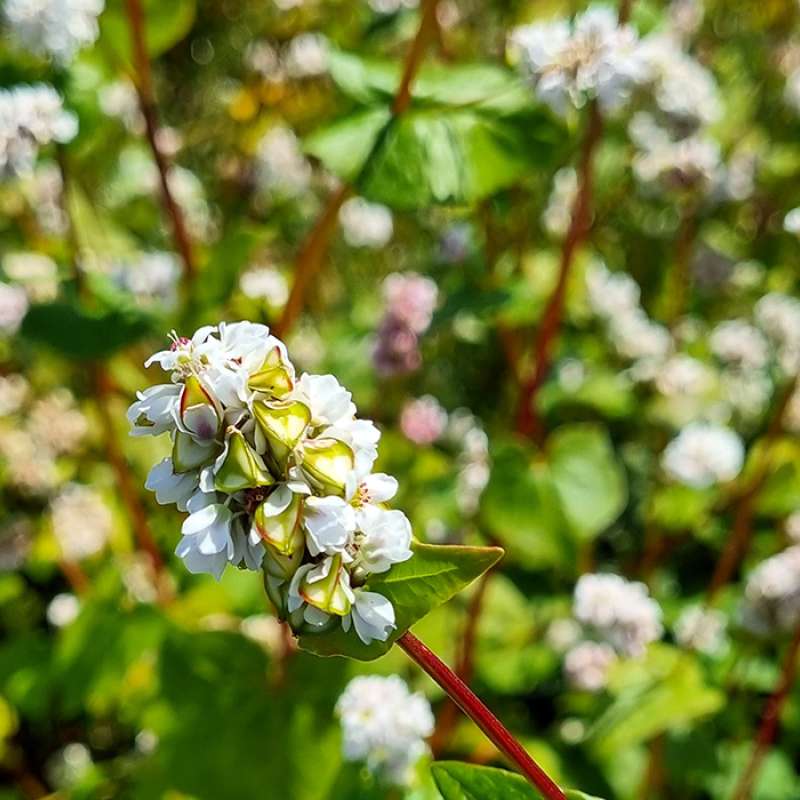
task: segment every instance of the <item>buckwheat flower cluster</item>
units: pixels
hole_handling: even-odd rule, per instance
[[[730,481],[737,477],[744,465],[744,446],[741,439],[736,432],[725,427],[705,422],[694,422],[685,426],[667,446],[662,454],[661,465],[670,478],[693,488],[702,489]]]
[[[6,335],[12,335],[17,332],[28,310],[29,306],[27,294],[21,286],[0,282],[0,333]]]
[[[746,628],[759,635],[771,635],[788,632],[794,628],[800,620],[800,546],[794,545],[762,562],[749,576],[746,584],[742,620]]]
[[[300,145],[293,131],[286,126],[280,125],[272,128],[265,133],[256,148],[256,178],[259,185],[269,192],[281,197],[297,197],[309,188],[312,174],[311,166],[301,151]]]
[[[61,98],[52,87],[44,84],[18,86],[8,89],[0,89],[0,177],[13,177],[29,174],[33,168],[40,147],[56,142],[65,143],[71,140],[77,132],[77,118],[64,109]]]
[[[141,392],[127,414],[135,436],[169,434],[173,452],[151,470],[146,483],[159,501],[189,511],[176,552],[191,573],[209,573],[219,579],[228,565],[265,572],[267,589],[279,613],[299,633],[324,631],[339,625],[365,642],[386,640],[395,626],[394,608],[386,596],[364,589],[367,578],[411,557],[411,526],[402,512],[384,507],[397,491],[397,481],[386,473],[372,473],[380,434],[371,421],[358,419],[351,395],[332,375],[296,374],[284,345],[263,325],[243,322],[202,327],[189,339],[172,334],[172,347],[151,356],[146,365],[159,364],[171,380]]]
[[[724,613],[718,610],[705,608],[701,606],[691,606],[682,612],[675,625],[674,632],[675,638],[679,645],[687,649],[697,651],[708,655],[712,655],[720,651],[724,644],[727,619]]]
[[[651,320],[640,304],[640,289],[633,279],[625,272],[610,272],[603,263],[597,262],[588,269],[586,275],[587,296],[590,308],[606,324],[611,342],[620,356],[634,362],[633,375],[638,378],[650,378],[670,354],[673,344],[668,330],[663,326]]]
[[[249,298],[262,300],[272,307],[279,308],[284,306],[289,296],[289,285],[283,273],[274,266],[267,264],[253,266],[243,273],[239,282],[239,287],[243,294]]]
[[[157,305],[163,308],[173,308],[177,300],[177,287],[182,272],[177,260],[173,254],[160,251],[143,252],[128,260],[117,262],[110,267],[110,279],[124,291],[133,296],[137,304],[147,307]]]
[[[562,19],[519,27],[511,33],[509,47],[512,57],[517,60],[522,71],[534,85],[537,96],[557,113],[564,115],[572,108],[580,108],[595,98],[603,110],[609,113],[617,110],[628,101],[633,87],[646,77],[646,65],[639,53],[639,38],[631,25],[619,25],[615,10],[605,6],[593,6],[570,22]]]
[[[766,295],[757,302],[755,308],[755,321],[768,338],[775,349],[779,366],[788,375],[794,375],[800,368],[800,299],[783,294],[775,292]]]
[[[383,282],[383,293],[385,304],[385,313],[377,331],[377,339],[373,352],[373,362],[377,371],[386,376],[406,374],[419,368],[422,359],[419,350],[419,338],[430,326],[438,298],[437,285],[430,279],[413,272],[405,273],[391,273]]]
[[[567,234],[572,218],[572,210],[578,190],[578,180],[576,171],[571,167],[564,167],[557,171],[553,180],[553,187],[546,207],[542,215],[542,223],[546,231],[553,237],[560,238]]]
[[[406,438],[418,445],[429,445],[438,440],[444,432],[448,421],[448,414],[435,397],[428,394],[408,402],[404,405],[400,417],[400,428]]]
[[[110,511],[100,495],[90,487],[79,484],[68,484],[52,501],[50,507],[53,531],[61,549],[64,558],[70,561],[77,561],[95,554],[102,550],[108,540],[112,527],[112,519]]]
[[[339,212],[339,220],[342,226],[345,240],[350,246],[377,249],[384,247],[390,240],[393,234],[393,221],[391,211],[384,205],[369,202],[360,197],[353,197],[345,202]]]
[[[98,17],[104,9],[104,0],[3,0],[3,14],[15,38],[27,49],[45,55],[49,55],[62,66],[68,64],[80,49],[95,42],[99,34]]]
[[[660,638],[662,633],[661,610],[657,602],[649,596],[647,587],[641,583],[628,581],[619,575],[608,573],[584,574],[577,582],[574,593],[573,612],[576,619],[587,628],[596,639],[609,645],[620,655],[627,657],[637,657],[643,654],[647,645]]]
[[[422,694],[410,692],[405,682],[398,675],[386,676],[360,676],[351,680],[336,704],[336,713],[341,723],[343,738],[343,753],[346,760],[363,761],[373,773],[396,785],[406,785],[411,781],[413,766],[429,752],[425,739],[433,733],[434,719],[430,705]]]
[[[590,641],[582,641],[566,652],[564,663],[564,673],[568,683],[575,689],[592,693],[601,691],[607,684],[609,670],[618,659],[615,651],[609,644]]]
[[[709,342],[713,353],[724,363],[737,369],[746,370],[760,370],[767,366],[770,356],[770,352],[767,340],[759,329],[744,320],[739,319],[726,321],[719,324],[712,330]]]

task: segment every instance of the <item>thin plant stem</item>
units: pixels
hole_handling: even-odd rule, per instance
[[[548,800],[566,800],[565,794],[534,760],[499,720],[462,680],[423,643],[410,632],[407,632],[397,640],[397,644],[438,684],[459,707],[483,732],[505,757],[509,759],[538,791]]]
[[[377,155],[382,149],[387,137],[397,120],[410,107],[412,87],[428,46],[436,37],[438,0],[423,0],[419,27],[407,54],[401,79],[391,107],[391,117],[378,135],[352,184],[343,184],[334,192],[301,246],[295,261],[294,280],[288,299],[275,329],[277,335],[284,337],[291,331],[305,306],[309,287],[322,269],[332,236],[336,228],[339,212],[343,204],[365,180]]]
[[[175,246],[181,257],[186,282],[191,283],[197,275],[197,268],[192,243],[186,225],[183,212],[175,198],[169,182],[170,166],[169,160],[159,142],[159,116],[153,86],[152,75],[145,34],[145,17],[141,0],[126,0],[126,8],[131,36],[134,70],[134,82],[139,100],[140,110],[145,122],[145,133],[159,176],[163,204],[166,212],[170,219]]]
[[[788,647],[779,679],[775,689],[766,702],[750,758],[732,796],[732,800],[749,800],[762,764],[777,736],[780,722],[781,713],[795,681],[800,653],[800,624],[799,624]]]
[[[800,376],[788,382],[780,393],[762,443],[763,449],[759,456],[759,461],[750,480],[738,496],[735,508],[732,529],[715,567],[707,590],[706,601],[708,605],[712,604],[720,591],[731,579],[747,552],[752,537],[753,521],[756,503],[772,468],[773,446],[783,430],[784,417],[792,397],[800,384]]]
[[[593,185],[593,164],[595,152],[602,134],[603,120],[596,102],[592,102],[589,109],[587,130],[584,139],[578,168],[579,186],[572,208],[571,219],[563,244],[556,284],[543,313],[537,332],[533,349],[533,371],[523,383],[520,394],[516,425],[518,433],[531,438],[541,438],[541,425],[535,407],[536,396],[550,369],[553,352],[562,324],[567,288],[576,253],[587,237],[590,228]]]
[[[89,578],[79,562],[72,560],[63,559],[58,562],[61,571],[75,595],[79,596],[84,594],[88,591],[90,584]]]

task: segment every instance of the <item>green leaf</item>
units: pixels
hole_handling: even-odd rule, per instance
[[[412,102],[413,106],[432,105],[457,107],[472,106],[498,114],[511,114],[530,110],[535,104],[529,89],[515,73],[494,64],[473,63],[449,65],[424,65],[412,85]],[[330,75],[340,90],[357,102],[364,105],[389,102],[395,96],[402,72],[400,65],[395,61],[364,57],[338,51],[330,55]]]
[[[444,800],[540,800],[541,796],[523,777],[515,773],[495,768],[479,766],[454,761],[450,762],[435,762],[431,767],[433,778]]]
[[[305,634],[299,638],[301,648],[322,656],[339,655],[366,661],[378,658],[389,650],[396,639],[433,609],[447,601],[496,563],[503,554],[502,548],[435,545],[414,542],[412,546],[414,557],[394,566],[388,572],[371,577],[364,588],[382,594],[391,601],[395,609],[397,628],[386,642],[375,642],[365,646],[352,630],[347,634],[340,628],[322,634]]]
[[[538,150],[536,141],[517,125],[466,108],[460,109],[410,111],[395,121],[375,155],[358,190],[368,199],[400,209],[415,209],[437,204],[456,204],[473,203],[512,184],[531,166]],[[387,109],[360,112],[317,133],[306,141],[306,150],[344,180],[352,182],[359,173],[378,136],[391,117]]]
[[[147,49],[151,57],[156,57],[170,49],[187,35],[193,26],[196,14],[196,0],[171,0],[167,2],[160,0],[142,0]],[[130,26],[124,0],[107,0],[106,8],[100,19],[101,35],[98,45],[115,61],[131,62],[131,39]]]
[[[508,551],[508,556],[527,568],[534,569],[550,566],[566,566],[572,563],[575,554],[574,541],[562,511],[560,500],[546,465],[541,463],[532,463],[532,453],[515,444],[501,444],[492,454],[493,467],[490,480],[481,502],[481,520],[488,530]]]
[[[602,798],[587,794],[578,790],[566,790],[565,793],[568,800],[602,800]]]
[[[592,539],[609,526],[624,510],[627,500],[627,488],[624,471],[616,458],[608,435],[601,427],[589,424],[579,424],[558,428],[548,441],[548,448],[554,485],[561,500],[565,517],[576,536],[582,540]]]
[[[151,316],[131,308],[124,307],[101,310],[88,310],[76,302],[56,301],[51,303],[35,305],[30,308],[21,327],[22,335],[33,341],[47,345],[66,357],[83,360],[105,358],[143,338],[153,330],[154,320]]]

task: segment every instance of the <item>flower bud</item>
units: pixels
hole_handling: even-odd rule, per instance
[[[215,439],[219,431],[220,425],[220,416],[216,405],[212,397],[196,376],[191,375],[186,378],[181,394],[179,410],[182,424],[186,431],[199,441],[206,442]]]
[[[228,451],[222,464],[217,471],[215,477],[215,489],[231,494],[247,488],[252,488],[274,484],[274,479],[267,469],[261,457],[250,447],[241,431],[235,428],[230,428],[228,435]]]
[[[299,401],[277,402],[262,402],[253,403],[253,412],[259,428],[267,440],[273,454],[277,460],[282,461],[291,450],[295,448],[303,435],[311,419],[311,413],[308,407]]]
[[[324,494],[332,494],[343,495],[347,479],[354,467],[354,454],[351,448],[343,442],[330,438],[321,438],[304,442],[302,450],[302,470],[312,484]]]
[[[253,526],[264,542],[270,545],[282,555],[290,556],[305,545],[302,529],[302,497],[283,485],[278,487],[273,493],[256,508],[253,520]]]
[[[219,449],[215,442],[205,443],[199,443],[189,434],[182,431],[176,431],[173,444],[172,459],[173,470],[177,475],[195,470],[211,462],[215,457]]]
[[[252,391],[262,392],[277,398],[283,397],[291,391],[294,385],[292,372],[284,362],[279,348],[275,347],[269,354],[261,368],[252,374],[248,381],[248,388]]]
[[[271,546],[267,545],[263,565],[264,573],[280,583],[288,583],[301,565],[305,551],[301,547],[290,555],[282,555]]]
[[[347,571],[342,568],[342,557],[338,555],[325,560],[310,570],[300,582],[299,593],[303,600],[310,605],[324,612],[342,617],[350,612],[353,599],[353,593],[349,585],[349,579]]]

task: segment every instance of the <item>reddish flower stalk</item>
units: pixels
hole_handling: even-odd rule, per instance
[[[436,38],[438,25],[437,18],[438,0],[424,0],[419,28],[407,55],[401,80],[391,107],[391,117],[384,130],[377,138],[352,186],[344,183],[332,196],[304,242],[295,261],[293,285],[279,321],[274,327],[276,335],[284,338],[293,327],[304,307],[308,288],[321,269],[333,234],[336,228],[339,210],[368,172],[374,158],[381,149],[385,136],[393,122],[408,109],[411,101],[411,90],[429,43]]]
[[[426,646],[409,631],[397,640],[397,644],[441,687],[466,715],[470,717],[502,754],[512,762],[546,800],[566,800],[565,794],[531,757],[499,720],[457,675]]]
[[[783,667],[776,687],[766,703],[750,759],[732,796],[732,800],[749,800],[762,764],[777,736],[781,713],[795,681],[800,653],[800,625],[798,625],[784,659]]]
[[[589,110],[588,125],[582,148],[579,166],[579,188],[573,204],[570,224],[564,240],[556,285],[543,313],[534,344],[533,359],[533,372],[522,385],[517,416],[517,432],[528,437],[538,437],[541,433],[541,425],[534,407],[536,396],[550,369],[553,350],[561,328],[568,282],[576,253],[585,240],[590,230],[592,197],[594,155],[602,134],[603,122],[597,103],[592,101]]]
[[[772,464],[772,455],[773,445],[782,432],[785,414],[794,392],[800,387],[800,375],[785,386],[772,413],[768,428],[764,436],[763,449],[759,457],[759,462],[749,482],[738,496],[731,534],[728,538],[717,563],[707,590],[706,603],[711,605],[718,593],[730,580],[747,552],[752,536],[753,520],[757,499],[768,477]]]
[[[186,226],[182,209],[176,201],[169,183],[170,164],[158,141],[159,123],[145,34],[145,19],[141,0],[126,0],[126,9],[130,27],[134,69],[134,80],[139,100],[140,110],[144,119],[146,136],[159,176],[162,198],[165,210],[171,221],[175,245],[182,259],[185,278],[189,283],[196,277],[197,269],[192,244]]]

